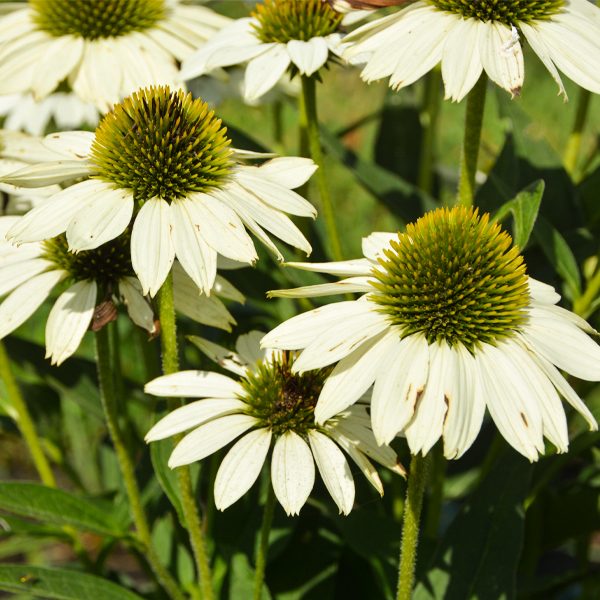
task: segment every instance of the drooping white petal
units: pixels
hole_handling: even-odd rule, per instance
[[[82,339],[90,324],[95,309],[97,297],[97,285],[95,281],[84,280],[74,284],[59,296],[50,313],[46,325],[45,337],[46,345],[46,358],[51,358],[51,364],[59,365],[76,351]]]
[[[268,50],[250,61],[246,69],[244,85],[244,98],[248,100],[254,100],[260,97],[273,88],[285,72],[291,61],[287,48],[285,44],[274,44]]]
[[[311,159],[296,157],[280,157],[268,161],[258,167],[241,166],[241,170],[247,170],[252,173],[256,171],[257,176],[282,186],[288,189],[295,189],[307,182],[317,169],[318,167]]]
[[[397,328],[391,327],[370,339],[340,361],[326,380],[315,408],[315,422],[320,425],[358,400],[374,382],[383,360],[399,342],[400,334]]]
[[[285,265],[303,270],[314,272],[331,274],[343,277],[346,276],[366,276],[371,275],[374,267],[373,262],[368,259],[356,259],[350,260],[325,263],[305,263],[293,262],[285,263]]]
[[[43,273],[31,279],[13,291],[0,305],[0,340],[6,336],[27,320],[44,301],[49,295],[54,287],[63,279],[67,276],[67,272],[60,270],[56,270]]]
[[[242,293],[223,277],[217,274],[212,290],[214,294],[222,298],[228,299],[241,304],[245,304],[245,297]],[[217,268],[223,269],[218,259],[217,264]]]
[[[88,203],[77,212],[68,225],[66,233],[70,251],[76,252],[94,249],[119,236],[127,227],[130,223],[134,207],[134,198],[131,190],[115,188],[100,195],[96,194]]]
[[[287,43],[287,51],[292,61],[298,68],[300,74],[309,76],[316,72],[326,63],[329,53],[329,49],[325,40],[323,37],[311,37],[308,41],[296,40],[292,40]]]
[[[43,139],[42,144],[48,149],[56,153],[72,159],[84,159],[88,157],[90,153],[92,144],[95,139],[95,134],[87,131],[66,131],[48,135]]]
[[[137,326],[142,328],[150,334],[156,333],[156,316],[152,307],[147,298],[143,296],[141,285],[138,279],[130,276],[126,276],[119,281],[119,292],[122,297],[130,317]]]
[[[34,188],[43,187],[62,182],[68,179],[73,179],[95,174],[97,168],[90,162],[86,160],[61,160],[61,161],[42,163],[26,167],[8,175],[0,176],[0,181],[21,187]]]
[[[348,514],[351,510],[354,502],[355,490],[353,478],[348,464],[342,452],[336,444],[325,435],[314,430],[309,430],[308,435],[310,446],[322,478],[329,492],[336,503],[341,513]]]
[[[0,258],[0,297],[4,296],[27,281],[49,269],[54,265],[49,261],[42,258],[35,258],[31,260],[14,260],[7,263]],[[8,255],[19,259],[18,255]]]
[[[405,338],[396,345],[382,362],[375,383],[371,406],[371,414],[373,430],[376,439],[379,444],[389,444],[394,437],[401,431],[412,418],[415,412],[417,403],[423,392],[427,380],[429,368],[429,346],[425,337],[421,334],[415,334]]]
[[[57,236],[66,230],[70,222],[80,209],[87,205],[91,200],[109,193],[115,188],[112,184],[97,180],[89,180],[71,186],[49,198],[22,217],[6,234],[6,239],[17,243],[42,240]]]
[[[217,473],[214,491],[215,506],[220,510],[224,510],[236,501],[249,490],[259,476],[270,446],[272,435],[271,429],[261,428],[247,434],[233,446],[224,459]]]
[[[274,490],[276,496],[288,515],[297,515],[307,499],[314,485],[315,475],[314,459],[308,444],[298,435],[291,431],[287,431],[277,441],[274,448],[271,463],[271,477]]]
[[[173,468],[201,460],[226,445],[259,422],[256,418],[240,414],[233,414],[216,419],[202,425],[185,437],[177,446],[171,455],[168,463],[169,467]]]
[[[206,339],[195,336],[188,336],[188,339],[202,351],[209,358],[222,367],[234,373],[239,376],[246,377],[248,373],[249,366],[243,358],[238,354]]]
[[[371,282],[374,278],[370,277],[352,277],[331,283],[287,289],[275,290],[269,293],[276,297],[292,298],[315,297],[333,295],[338,295],[348,293],[360,293],[362,294],[376,291]]]
[[[145,385],[144,392],[155,396],[172,397],[199,397],[230,398],[244,395],[244,388],[235,380],[223,375],[210,372],[189,370],[162,376],[155,379]]]
[[[158,197],[154,197],[146,202],[137,215],[132,229],[131,246],[132,265],[142,285],[144,296],[149,292],[152,297],[157,293],[170,271],[175,255],[170,233],[171,224],[169,203]]]

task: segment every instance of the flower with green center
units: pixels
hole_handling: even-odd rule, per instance
[[[178,64],[200,47],[231,20],[204,7],[183,5],[176,0],[93,0],[82,2],[70,0],[30,0],[27,6],[0,18],[0,45],[2,49],[0,60],[0,88],[3,94],[32,91],[36,101],[41,101],[65,80],[82,101],[92,101],[103,114],[107,112],[124,97],[140,88],[158,84],[175,86]]]
[[[153,336],[158,334],[155,312],[151,301],[142,295],[142,288],[134,273],[129,250],[130,237],[129,231],[97,248],[75,254],[69,251],[65,234],[46,241],[29,243],[16,247],[5,241],[5,232],[24,217],[6,216],[0,218],[0,297],[7,296],[0,305],[0,339],[11,333],[29,318],[48,297],[54,288],[61,283],[66,287],[52,308],[46,326],[46,341],[47,357],[51,358],[53,364],[60,364],[76,351],[85,333],[90,327],[96,331],[116,317],[114,302],[120,300],[124,303],[133,322]],[[235,321],[224,305],[216,296],[243,303],[244,296],[223,278],[217,275],[213,295],[209,298],[201,292],[176,261],[173,267],[174,297],[175,309],[198,322],[230,331]],[[226,262],[221,268],[232,268]]]
[[[286,352],[260,350],[261,332],[253,331],[238,337],[235,353],[201,338],[189,338],[214,361],[242,378],[239,382],[227,376],[205,371],[186,371],[160,377],[146,385],[145,391],[155,396],[204,398],[177,409],[158,422],[145,437],[147,442],[156,441],[195,428],[177,445],[168,463],[172,468],[203,459],[243,435],[224,458],[216,476],[214,493],[216,508],[223,510],[238,500],[256,482],[272,445],[271,478],[276,496],[288,514],[298,514],[311,492],[315,479],[315,461],[325,484],[341,512],[348,514],[353,506],[355,490],[352,474],[340,447],[350,456],[379,493],[383,496],[383,485],[369,457],[402,476],[405,472],[392,448],[378,446],[370,426],[368,397],[319,425],[315,424],[314,409],[330,369],[309,371],[299,375],[293,371],[294,355]]]
[[[256,100],[274,87],[289,68],[292,76],[296,74],[311,76],[326,64],[331,55],[339,56],[343,48],[339,47],[343,35],[338,31],[343,17],[331,8],[326,0],[266,0],[265,4],[258,4],[252,17],[239,19],[221,30],[205,45],[184,61],[179,76],[180,80],[188,80],[217,68],[248,62],[246,70],[244,95],[247,100]]]
[[[493,81],[515,96],[523,86],[525,70],[520,40],[524,37],[552,75],[566,99],[566,93],[557,68],[581,86],[595,93],[600,93],[600,9],[586,0],[435,0],[419,0],[397,13],[372,22],[351,33],[345,40],[349,44],[343,56],[349,58],[367,52],[371,55],[361,75],[368,82],[388,77],[390,86],[399,89],[416,81],[441,61],[447,100],[460,101],[471,90],[484,70]]]
[[[314,207],[291,189],[304,185],[316,168],[312,160],[292,157],[272,159],[258,167],[241,164],[236,159],[266,157],[230,148],[225,128],[203,102],[181,92],[170,92],[168,88],[151,88],[132,95],[105,117],[95,132],[69,132],[52,134],[45,139],[45,146],[70,159],[33,166],[0,178],[2,182],[25,187],[37,187],[85,176],[90,178],[59,192],[30,212],[10,230],[7,237],[17,243],[40,241],[66,232],[70,250],[78,252],[93,249],[120,235],[133,222],[131,242],[132,264],[146,294],[155,295],[169,273],[175,257],[199,288],[209,294],[216,278],[217,254],[242,263],[253,263],[258,256],[245,226],[282,259],[281,255],[262,227],[309,254],[312,247],[284,212],[302,216],[317,216]]]
[[[585,334],[597,334],[586,321],[555,304],[561,299],[552,287],[526,276],[523,260],[505,232],[487,216],[462,207],[432,211],[407,228],[406,233],[374,233],[363,240],[364,259],[318,264],[290,263],[297,268],[347,277],[339,282],[274,292],[273,296],[306,297],[355,292],[364,294],[358,300],[329,304],[288,320],[262,339],[263,347],[304,350],[291,369],[295,374],[337,363],[324,386],[314,413],[317,425],[346,409],[374,384],[371,411],[373,431],[379,444],[387,444],[403,430],[413,454],[427,453],[442,435],[446,458],[459,458],[478,436],[487,407],[500,432],[513,447],[533,461],[544,451],[544,435],[563,453],[568,447],[567,423],[559,394],[582,414],[594,431],[598,426],[593,416],[558,369],[582,379],[600,381],[600,346]]]

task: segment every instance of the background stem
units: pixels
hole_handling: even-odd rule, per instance
[[[465,131],[461,161],[459,186],[458,191],[458,204],[469,207],[473,205],[475,186],[475,180],[485,105],[488,77],[484,70],[477,82],[468,95],[466,112]]]
[[[565,168],[574,180],[581,143],[582,135],[587,117],[591,96],[591,92],[585,88],[580,88],[578,103],[575,119],[572,131],[569,138],[565,152],[564,159]]]
[[[211,571],[206,545],[196,502],[194,496],[189,465],[185,465],[177,469],[183,509],[187,527],[190,536],[200,580],[200,585],[204,600],[214,600]],[[163,371],[165,375],[178,372],[179,368],[175,312],[174,305],[172,271],[161,287],[157,295],[161,328],[161,342]],[[179,398],[168,398],[168,404],[169,412],[183,405]],[[183,437],[183,434],[174,436],[175,447]]]
[[[267,497],[264,509],[261,531],[260,543],[257,556],[254,584],[254,589],[253,600],[260,600],[261,598],[268,552],[269,538],[273,517],[276,498],[270,477]]]
[[[400,562],[397,600],[411,600],[414,582],[420,518],[427,475],[427,466],[428,458],[415,454],[412,458],[408,483],[408,487],[404,513],[402,539],[401,543]]]
[[[423,106],[421,113],[421,124],[423,128],[423,133],[421,143],[418,178],[417,182],[420,188],[428,193],[432,192],[433,176],[435,135],[437,130],[437,124],[440,106],[442,97],[441,93],[442,87],[441,68],[438,66],[430,71],[426,78]]]

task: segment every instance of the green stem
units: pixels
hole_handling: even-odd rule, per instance
[[[565,152],[564,159],[565,170],[573,177],[575,173],[581,144],[582,134],[587,117],[591,96],[591,92],[581,87],[580,91],[576,115],[572,131],[569,138]]]
[[[431,70],[426,79],[423,107],[421,114],[421,122],[423,129],[419,163],[418,182],[419,188],[431,194],[433,179],[434,151],[435,137],[441,100],[442,81],[441,76],[441,69],[438,67]]]
[[[200,585],[204,600],[213,600],[214,596],[209,558],[197,506],[195,502],[189,465],[185,465],[177,469],[183,509],[187,527],[190,537],[200,581]],[[170,273],[158,292],[157,297],[159,308],[159,318],[161,326],[161,342],[163,371],[165,375],[178,372],[179,368],[175,311],[174,306],[172,273]],[[168,398],[168,411],[172,411],[181,406],[181,400],[177,398]],[[174,444],[177,445],[184,435],[180,434],[174,437]]]
[[[49,461],[44,453],[32,419],[14,376],[11,364],[2,341],[0,341],[0,375],[7,389],[7,392],[12,405],[17,414],[17,424],[27,444],[38,472],[43,483],[49,487],[56,487],[56,482]]]
[[[314,77],[303,76],[301,76],[303,98],[306,114],[312,159],[319,167],[316,174],[318,187],[323,208],[323,212],[328,232],[333,254],[334,260],[339,261],[343,261],[343,254],[334,214],[333,206],[329,192],[325,170],[319,132],[319,127],[317,115],[316,88]]]
[[[108,329],[104,327],[95,334],[96,344],[96,356],[102,401],[109,432],[115,448],[123,476],[138,536],[144,547],[144,552],[157,579],[173,600],[185,600],[185,597],[170,574],[161,563],[152,544],[150,529],[142,503],[139,489],[135,476],[134,465],[126,446],[118,421],[118,412],[113,375],[111,368],[111,358]]]
[[[413,455],[411,463],[404,514],[400,558],[399,578],[398,585],[397,600],[411,600],[414,583],[420,517],[427,476],[427,467],[428,457]]]
[[[585,292],[573,302],[573,311],[580,317],[587,318],[587,312],[600,291],[600,253],[598,259],[598,265],[594,274],[588,283]]]
[[[273,517],[276,498],[270,478],[269,483],[268,493],[264,509],[260,541],[257,557],[254,584],[254,589],[253,600],[261,600],[262,590],[264,583],[264,576],[268,554],[269,538]]]
[[[429,492],[428,508],[426,516],[424,530],[426,535],[432,539],[436,539],[438,535],[439,525],[444,495],[444,482],[446,473],[447,463],[444,454],[444,449],[442,439],[431,450],[432,458],[429,481],[430,485]]]
[[[458,203],[463,206],[473,206],[475,185],[475,180],[485,105],[488,77],[484,71],[477,82],[468,95],[466,112],[465,133],[461,161],[461,167],[458,194]]]
[[[282,156],[285,156],[285,150],[283,142],[283,125],[282,120],[283,104],[281,100],[276,100],[273,102],[272,111],[273,120],[274,148],[276,153]]]

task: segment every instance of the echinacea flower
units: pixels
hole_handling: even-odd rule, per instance
[[[103,114],[124,97],[142,87],[160,84],[174,86],[178,68],[177,61],[181,62],[231,20],[204,7],[185,5],[169,0],[99,0],[80,2],[69,0],[30,0],[28,5],[0,18],[0,88],[3,94],[31,91],[38,102],[56,89],[63,80],[67,80],[70,87],[82,100],[93,102]]]
[[[586,0],[532,0],[515,2],[502,0],[419,0],[399,12],[368,23],[350,34],[344,40],[348,45],[343,55],[347,59],[364,52],[372,53],[361,75],[368,82],[390,76],[389,86],[400,89],[416,81],[441,61],[447,100],[459,101],[471,90],[484,70],[491,79],[514,96],[523,86],[525,71],[521,41],[524,37],[552,75],[566,99],[566,94],[557,68],[582,87],[600,94],[600,9]]]
[[[298,514],[312,490],[315,479],[315,461],[326,486],[341,512],[348,514],[353,506],[355,490],[352,474],[340,447],[350,456],[382,496],[384,487],[369,457],[402,476],[405,472],[390,447],[378,447],[370,427],[367,404],[359,403],[317,425],[314,420],[313,410],[329,370],[307,372],[300,376],[292,372],[294,354],[276,351],[261,351],[259,343],[264,334],[254,331],[238,337],[235,353],[198,337],[192,340],[208,355],[225,368],[240,376],[240,381],[216,373],[201,371],[186,371],[160,377],[146,385],[145,392],[156,396],[205,398],[178,408],[158,422],[146,436],[146,441],[152,442],[195,428],[177,445],[168,463],[172,468],[204,459],[242,435],[225,457],[219,468],[215,482],[215,504],[221,511],[231,505],[250,489],[258,477],[272,446],[271,479],[276,496],[288,514]]]
[[[32,163],[43,161],[55,161],[61,157],[44,147],[41,138],[18,132],[1,129],[0,134],[0,176],[22,169]],[[51,185],[33,190],[17,187],[4,183],[0,183],[0,192],[4,193],[4,198],[0,197],[0,214],[23,214],[44,200],[62,190],[58,185]]]
[[[50,312],[46,326],[46,357],[51,358],[52,364],[60,364],[75,352],[90,324],[95,331],[116,317],[113,300],[118,298],[124,303],[133,322],[153,336],[158,333],[155,314],[151,302],[142,295],[141,285],[134,275],[128,250],[130,236],[126,233],[96,249],[74,254],[68,251],[65,235],[43,242],[34,242],[15,247],[4,240],[5,231],[24,217],[0,216],[0,297],[8,295],[0,305],[0,339],[8,335],[28,319],[48,297],[57,284],[65,283],[67,288],[58,298]],[[176,262],[173,267],[174,277],[174,301],[176,309],[194,320],[229,331],[235,322],[223,304],[217,298],[204,296]],[[239,302],[244,300],[243,296],[220,276],[215,283],[214,294]]]
[[[339,31],[342,15],[333,10],[325,0],[266,0],[264,4],[257,4],[252,17],[239,19],[219,31],[212,39],[183,62],[179,78],[184,81],[218,68],[248,62],[245,75],[245,98],[251,100],[258,98],[270,90],[291,66],[293,73],[310,76],[317,72],[328,61],[331,52],[335,56],[342,52],[337,47],[343,37]]]
[[[374,384],[371,411],[373,430],[378,443],[388,443],[399,432],[404,430],[412,454],[427,453],[442,435],[446,458],[459,458],[476,439],[487,407],[502,436],[517,450],[533,461],[544,451],[544,435],[563,453],[568,447],[567,421],[558,393],[586,418],[592,430],[598,429],[594,417],[558,369],[582,379],[600,381],[600,347],[585,333],[596,334],[586,321],[555,304],[561,299],[552,287],[528,277],[517,247],[510,248],[511,238],[498,224],[463,207],[433,211],[407,227],[406,234],[375,233],[363,240],[364,259],[322,264],[291,263],[298,268],[347,277],[339,282],[271,293],[283,297],[306,297],[355,292],[365,294],[357,300],[330,304],[289,319],[262,339],[263,346],[284,349],[304,349],[292,369],[295,374],[338,363],[325,384],[314,414],[318,425],[349,406]]]
[[[313,205],[291,190],[306,182],[316,169],[312,160],[292,157],[276,158],[257,167],[237,163],[236,158],[265,156],[230,149],[226,129],[202,101],[180,91],[171,93],[168,88],[151,88],[132,95],[105,117],[95,132],[69,132],[53,134],[46,138],[46,146],[70,159],[30,167],[0,178],[2,182],[29,187],[43,186],[78,177],[91,177],[60,192],[29,213],[8,232],[7,239],[19,243],[44,240],[66,232],[69,249],[76,252],[93,249],[120,235],[133,219],[131,242],[132,264],[145,293],[155,296],[168,274],[175,257],[200,289],[209,295],[216,276],[217,254],[243,263],[253,263],[258,255],[244,225],[282,260],[280,253],[262,227],[309,254],[312,247],[285,213],[316,217]]]

